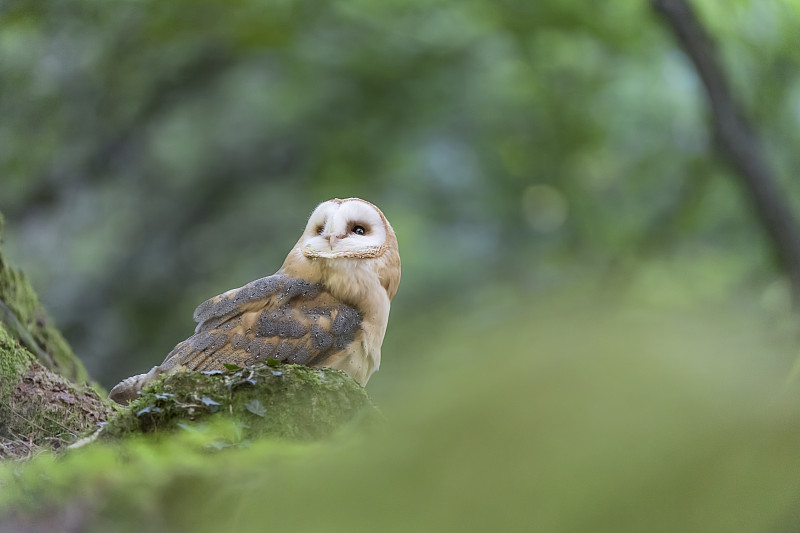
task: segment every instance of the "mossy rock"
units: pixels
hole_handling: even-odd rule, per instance
[[[27,348],[44,367],[75,383],[82,383],[88,381],[88,374],[82,363],[74,354],[68,344],[41,305],[36,294],[27,278],[22,271],[11,267],[4,259],[0,249],[0,322],[9,334]],[[3,219],[0,213],[0,237],[2,237]],[[7,375],[1,375],[0,379],[7,379]]]
[[[96,429],[97,424],[105,420],[111,408],[87,382],[88,374],[43,309],[34,290],[22,272],[9,266],[0,253],[0,457],[30,455],[31,451],[43,447],[56,448],[84,433]],[[2,218],[0,214],[0,233],[2,230]]]
[[[75,440],[79,435],[96,429],[98,424],[106,420],[110,409],[108,404],[101,399],[93,388],[86,384],[76,384],[56,374],[42,365],[6,331],[0,323],[0,368],[3,375],[0,381],[0,457],[25,455],[41,447],[58,448],[63,444]]]
[[[173,429],[186,422],[202,422],[215,415],[224,415],[232,418],[242,430],[242,438],[273,437],[298,440],[307,440],[325,437],[344,425],[359,420],[378,420],[380,416],[363,388],[345,373],[332,369],[317,369],[296,365],[277,365],[258,364],[250,367],[208,372],[180,371],[164,375],[144,389],[139,397],[118,414],[110,419],[100,435],[105,438],[120,437],[134,433],[159,433]]]

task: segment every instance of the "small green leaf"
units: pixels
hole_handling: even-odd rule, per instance
[[[235,364],[223,363],[223,365],[227,370],[232,371],[241,370],[241,367]]]
[[[267,365],[271,367],[275,367],[280,366],[281,362],[278,360],[273,358],[269,358],[267,361]]]
[[[248,411],[260,417],[264,417],[266,413],[266,407],[258,399],[254,399],[249,401],[244,404]]]

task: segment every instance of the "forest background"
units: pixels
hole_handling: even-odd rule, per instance
[[[274,272],[293,246],[314,206],[330,197],[363,197],[381,207],[397,232],[404,272],[393,306],[381,368],[367,387],[406,438],[395,453],[421,466],[391,488],[400,501],[420,482],[430,494],[413,499],[421,517],[446,522],[455,516],[474,528],[541,522],[597,531],[602,523],[646,523],[657,515],[666,530],[727,531],[731,524],[790,530],[800,494],[800,421],[791,375],[797,352],[791,251],[786,252],[715,123],[721,112],[684,43],[674,38],[679,23],[663,14],[672,1],[0,2],[0,211],[5,217],[3,251],[7,259],[23,268],[73,349],[104,388],[148,369],[193,331],[192,309],[207,298]],[[693,1],[745,133],[790,219],[800,206],[800,1]],[[502,487],[494,497],[518,510],[500,518],[474,509],[483,499],[465,496],[486,478]],[[427,507],[431,495],[427,474],[453,495],[441,508]],[[372,506],[399,530],[413,525],[409,516]],[[522,495],[543,503],[535,520],[517,506]],[[641,498],[639,509],[626,514],[619,498]]]

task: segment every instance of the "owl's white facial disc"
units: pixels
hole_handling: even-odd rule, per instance
[[[306,257],[315,258],[371,258],[381,255],[386,239],[386,228],[379,212],[371,204],[357,200],[340,201],[332,200],[320,204],[311,215],[304,233],[302,251]]]

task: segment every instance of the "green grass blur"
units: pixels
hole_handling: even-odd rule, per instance
[[[133,531],[145,527],[168,531],[656,531],[671,532],[792,531],[798,524],[797,502],[800,495],[800,411],[797,390],[786,380],[794,353],[787,330],[764,322],[763,312],[744,297],[739,301],[658,303],[639,292],[587,288],[528,296],[496,287],[484,305],[456,310],[444,305],[394,332],[383,371],[396,374],[375,392],[388,423],[366,432],[349,429],[331,441],[303,445],[262,441],[210,453],[201,434],[181,435],[155,443],[143,439],[117,447],[86,447],[56,460],[41,457],[27,464],[2,466],[3,507],[64,502],[90,513],[92,531]],[[212,430],[207,439],[220,439]]]

